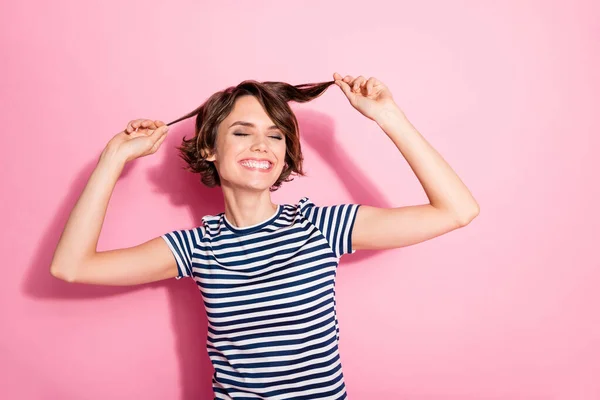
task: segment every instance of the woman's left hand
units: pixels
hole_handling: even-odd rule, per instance
[[[362,76],[355,78],[349,75],[343,78],[337,72],[332,75],[335,82],[342,90],[348,99],[351,105],[365,116],[372,120],[376,121],[388,112],[402,112],[394,101],[391,93],[387,87],[380,81],[373,77],[366,79]]]

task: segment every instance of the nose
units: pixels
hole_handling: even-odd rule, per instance
[[[251,151],[266,151],[268,147],[265,138],[261,135],[255,135],[255,139],[251,147]]]

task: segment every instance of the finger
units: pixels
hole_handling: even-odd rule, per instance
[[[151,152],[154,153],[159,149],[162,143],[163,143],[167,136],[166,134],[163,134],[158,140],[152,147]]]
[[[343,78],[343,81],[349,84],[353,81],[353,77],[349,75],[347,75],[347,76]]]
[[[144,120],[143,122],[142,120],[141,126],[142,128],[151,129],[157,129],[157,127],[153,120]]]
[[[387,88],[385,84],[384,84],[379,80],[375,78],[372,79],[374,79],[373,84],[374,89],[378,90],[381,89],[385,89]]]
[[[128,124],[126,129],[127,133],[131,133],[136,130],[135,129],[133,126],[133,124],[137,121],[135,120],[131,120]]]
[[[167,136],[168,128],[167,126],[164,126],[159,129],[156,129],[150,137],[154,144],[153,145],[152,149],[156,148],[154,147],[156,146],[160,146],[161,140],[162,139],[163,141],[166,136]]]
[[[136,130],[140,128],[142,123],[145,119],[135,119],[132,124],[132,128],[134,128]]]
[[[345,95],[350,99],[350,95],[351,97],[353,94],[350,85],[343,80],[339,80],[335,82],[337,82]]]
[[[363,82],[365,81],[365,78],[361,75],[354,80],[352,84],[352,90],[355,92],[359,92]]]
[[[338,73],[336,72],[335,71],[333,75],[334,81],[341,80],[342,78],[342,76]]]
[[[154,130],[152,134],[148,136],[155,142],[158,141],[162,136],[166,136],[166,134],[168,131],[169,127],[165,125],[163,125],[163,126],[159,128]]]
[[[163,121],[159,120],[155,120],[154,122],[157,127],[157,128],[161,128],[160,127],[165,125],[165,123]]]
[[[137,120],[132,120],[127,124],[126,131],[128,133],[134,132],[135,128],[133,128],[133,123]]]
[[[367,95],[369,95],[373,93],[373,87],[375,83],[376,79],[373,77],[371,77],[367,80],[366,85],[367,91]]]

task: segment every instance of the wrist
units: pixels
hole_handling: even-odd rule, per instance
[[[388,126],[399,123],[404,123],[408,121],[405,115],[401,109],[395,104],[382,107],[375,119],[375,122],[383,129]]]
[[[116,151],[110,147],[107,146],[103,151],[100,156],[98,161],[98,165],[102,165],[120,171],[123,169],[127,161]]]

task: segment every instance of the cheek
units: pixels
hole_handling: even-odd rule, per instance
[[[243,151],[243,147],[238,144],[234,143],[224,143],[218,148],[219,154],[219,158],[222,163],[228,162],[235,159],[238,154]]]
[[[283,161],[285,160],[285,156],[287,152],[287,147],[285,143],[286,142],[279,144],[274,150],[274,152],[281,161]]]

